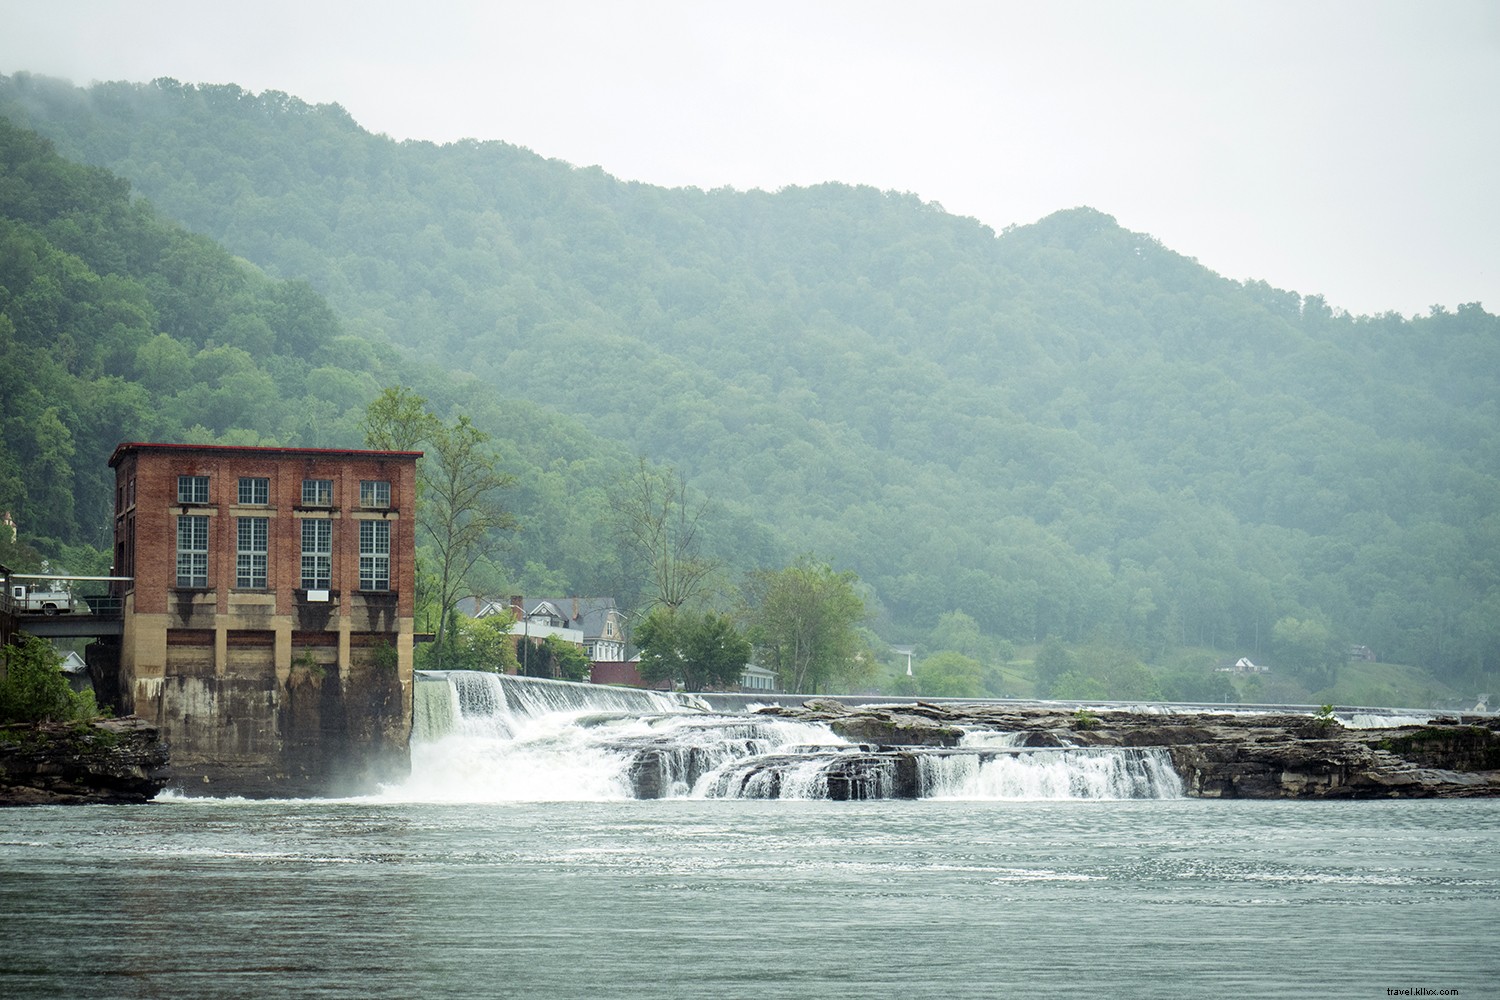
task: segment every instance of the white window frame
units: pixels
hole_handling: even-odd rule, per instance
[[[177,549],[176,560],[177,566],[176,587],[189,589],[206,589],[208,585],[208,555],[209,519],[207,515],[179,515],[177,521]]]
[[[268,531],[269,519],[265,517],[239,517],[237,523],[236,587],[251,589],[266,589],[268,577]]]
[[[333,481],[328,479],[303,479],[302,484],[302,505],[308,507],[331,507],[333,496]]]
[[[177,479],[177,502],[181,505],[205,505],[209,503],[209,476],[179,475]]]
[[[390,482],[386,480],[360,480],[360,504],[361,508],[378,509],[388,509],[391,504],[391,495]]]
[[[390,591],[390,522],[383,520],[361,520],[359,524],[359,540],[360,550],[359,565],[360,581],[359,586],[361,591]]]
[[[309,518],[301,520],[301,585],[304,590],[325,590],[331,588],[332,536],[332,521],[320,518]]]
[[[240,477],[238,481],[237,498],[238,504],[249,506],[264,506],[269,504],[269,479],[264,477]]]

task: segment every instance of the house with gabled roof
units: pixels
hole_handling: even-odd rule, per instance
[[[624,613],[617,608],[614,597],[571,597],[529,598],[513,596],[506,600],[490,599],[473,599],[471,612],[460,603],[460,609],[477,619],[505,612],[513,614],[517,620],[511,634],[537,639],[551,634],[582,646],[590,661],[622,661],[626,659],[626,621]]]

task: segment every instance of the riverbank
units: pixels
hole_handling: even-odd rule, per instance
[[[149,802],[166,784],[167,747],[156,729],[137,717],[97,720],[91,723],[15,724],[0,726],[0,806],[59,804],[125,804]]]
[[[958,747],[970,732],[1013,733],[1015,748],[1074,747],[1158,748],[1168,753],[1188,795],[1207,798],[1303,799],[1401,797],[1419,798],[1500,796],[1500,720],[1493,716],[1455,716],[1436,719],[1429,724],[1356,729],[1329,718],[1295,714],[1157,713],[973,704],[847,705],[835,699],[815,699],[798,706],[767,706],[758,714],[827,724],[844,739],[898,752],[901,747]]]

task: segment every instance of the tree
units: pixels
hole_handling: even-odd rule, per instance
[[[928,646],[936,650],[951,650],[976,659],[984,655],[987,646],[976,619],[960,610],[943,613],[929,637]]]
[[[495,469],[496,459],[487,446],[490,438],[462,414],[451,428],[444,425],[426,408],[426,400],[405,386],[387,387],[367,408],[364,423],[366,447],[409,451],[424,443],[429,449],[417,466],[417,525],[431,550],[430,573],[420,573],[419,590],[426,590],[437,608],[438,618],[430,659],[439,668],[456,653],[451,631],[456,602],[468,585],[476,564],[495,549],[497,532],[513,530],[518,524],[498,496],[513,485],[513,478]]]
[[[74,693],[61,672],[61,660],[49,643],[35,637],[22,635],[4,650],[4,676],[0,680],[0,723],[19,722],[27,723],[85,721],[99,714],[92,693]]]
[[[628,547],[645,566],[650,576],[649,607],[662,606],[674,612],[703,594],[716,564],[700,554],[699,525],[707,509],[706,503],[690,503],[685,481],[675,470],[655,470],[641,458],[634,474],[621,483],[611,501],[618,527]]]
[[[520,661],[520,672],[525,676],[576,681],[585,681],[589,678],[590,662],[582,648],[555,635],[548,635],[539,639],[518,637],[514,640],[521,650],[517,655]]]
[[[426,400],[404,385],[384,388],[380,395],[368,405],[363,423],[365,446],[372,449],[407,451],[415,450],[424,443],[433,440],[441,430],[440,422],[426,409]]]
[[[923,660],[915,672],[920,694],[926,697],[980,698],[985,695],[982,666],[975,658],[950,650],[945,650]]]
[[[709,611],[695,617],[688,630],[686,645],[686,660],[694,673],[688,684],[688,691],[708,687],[728,687],[737,685],[752,654],[752,645],[727,614]]]
[[[682,682],[685,674],[684,661],[685,655],[678,616],[665,606],[658,606],[651,609],[633,630],[632,639],[640,651],[639,669],[643,680],[654,685],[665,681]]]
[[[1110,695],[1106,682],[1092,675],[1076,670],[1070,670],[1057,678],[1050,693],[1050,697],[1066,700],[1098,701],[1107,700]]]
[[[1272,639],[1278,666],[1287,668],[1303,677],[1311,689],[1318,690],[1331,687],[1336,679],[1339,668],[1348,658],[1347,645],[1339,640],[1326,620],[1316,617],[1303,619],[1287,616],[1277,621],[1272,630]]]
[[[506,612],[475,619],[459,614],[455,615],[450,626],[455,638],[450,644],[447,661],[450,668],[501,673],[515,673],[518,669],[515,640],[509,631],[515,620],[513,613]]]
[[[641,652],[640,668],[643,679],[653,683],[671,681],[690,691],[733,686],[737,683],[752,652],[751,644],[728,615],[712,611],[700,613],[684,610],[673,611],[658,604],[635,629],[634,639]]]
[[[865,648],[857,628],[866,616],[866,605],[854,587],[857,579],[852,572],[835,572],[830,566],[805,559],[780,571],[757,571],[749,575],[745,589],[748,599],[747,617],[751,641],[761,652],[764,666],[778,672],[785,690],[814,694],[832,682],[857,676],[868,669],[869,664],[860,658]]]
[[[431,450],[418,469],[422,484],[416,521],[433,548],[434,576],[432,590],[438,609],[438,625],[434,639],[437,666],[441,666],[450,618],[477,562],[495,550],[497,532],[514,530],[518,523],[501,502],[498,493],[513,486],[513,478],[498,471],[486,446],[489,437],[472,425],[467,416],[460,416],[454,426],[433,429]]]
[[[551,676],[572,681],[585,681],[589,678],[590,664],[587,656],[580,647],[555,635],[548,635],[542,640],[541,647],[546,653],[551,669]]]
[[[1077,665],[1075,659],[1060,639],[1054,636],[1047,639],[1037,653],[1034,662],[1037,694],[1043,698],[1052,696],[1055,688],[1063,676],[1076,671]]]

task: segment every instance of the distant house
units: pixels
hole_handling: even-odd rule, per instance
[[[1228,664],[1216,668],[1218,672],[1232,673],[1241,675],[1250,674],[1263,674],[1271,672],[1269,666],[1254,663],[1247,657],[1241,657],[1232,664]]]
[[[590,662],[626,660],[625,615],[616,606],[613,597],[529,598],[514,595],[505,601],[480,599],[460,603],[460,609],[477,619],[509,611],[517,618],[511,634],[537,640],[553,635],[582,647]]]
[[[63,657],[60,669],[67,679],[71,689],[76,692],[92,691],[93,687],[90,675],[85,661],[77,652],[70,651]]]
[[[769,669],[753,664],[747,664],[740,678],[740,687],[743,692],[773,692],[777,690],[777,674]]]
[[[1361,645],[1353,645],[1350,649],[1349,657],[1351,661],[1377,662],[1377,656],[1375,652],[1367,646]]]

